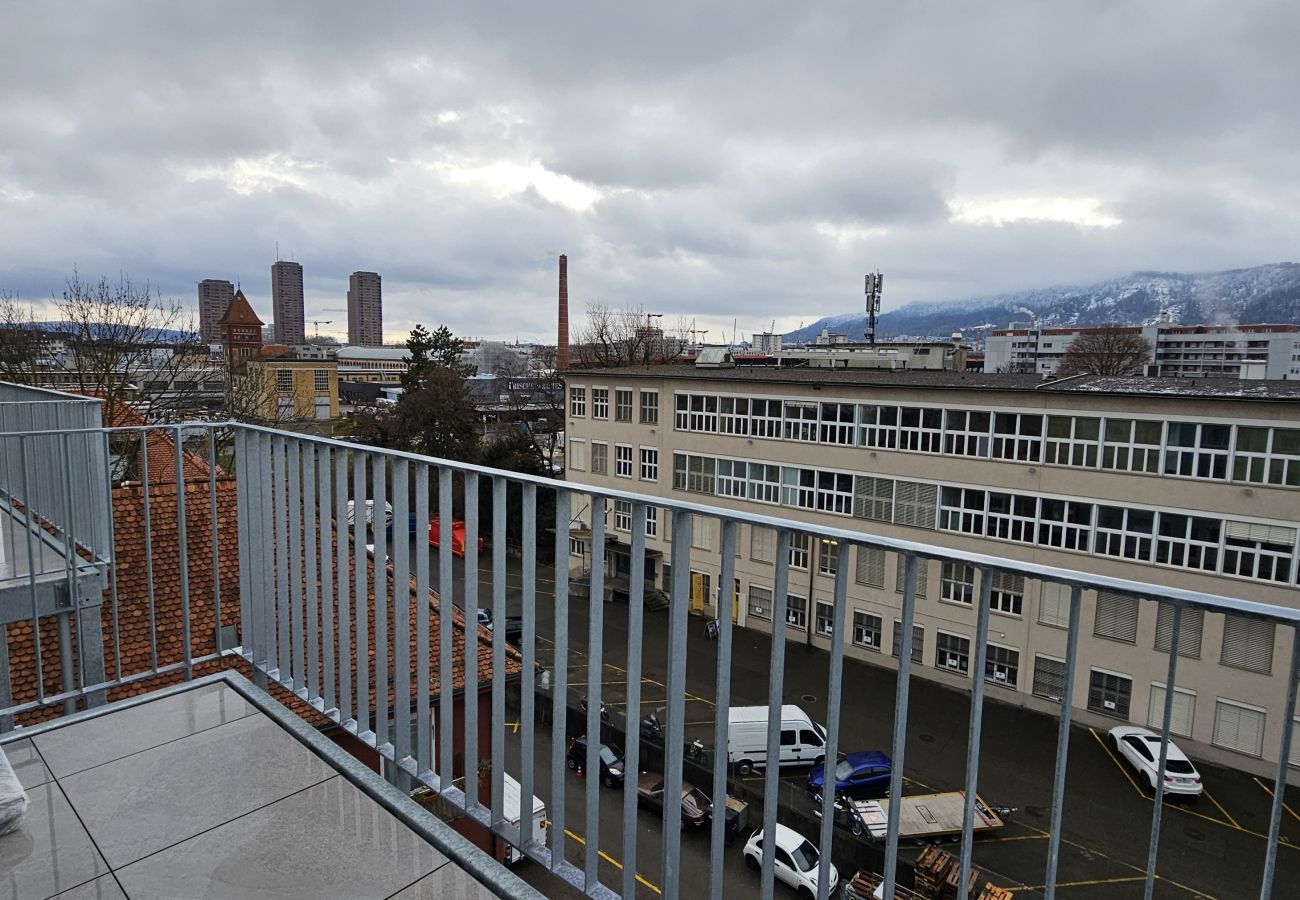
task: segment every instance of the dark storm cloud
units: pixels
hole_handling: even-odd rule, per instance
[[[0,288],[34,298],[58,289],[67,271],[129,271],[187,299],[205,276],[236,279],[264,310],[276,245],[306,266],[308,313],[341,306],[350,270],[381,271],[391,337],[419,321],[445,321],[468,335],[544,337],[552,330],[555,254],[568,252],[575,305],[593,299],[740,326],[743,332],[856,307],[862,270],[879,267],[890,273],[887,305],[1104,277],[1135,268],[1198,269],[1246,265],[1293,256],[1300,233],[1296,32],[1300,18],[1293,4],[1212,2],[1073,4],[754,3],[377,5],[335,2],[186,4],[145,1],[108,6],[75,3],[5,4],[0,29],[10,39],[0,60]]]

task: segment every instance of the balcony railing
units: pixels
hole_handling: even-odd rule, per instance
[[[591,897],[634,896],[638,881],[637,773],[647,751],[638,738],[642,691],[647,507],[672,517],[672,572],[667,620],[664,797],[677,797],[687,769],[702,776],[719,809],[732,781],[726,752],[735,626],[726,614],[716,625],[713,752],[686,760],[687,652],[692,516],[720,522],[719,584],[733,584],[739,526],[773,528],[781,548],[794,533],[837,543],[828,661],[825,759],[837,760],[844,716],[846,611],[851,547],[893,551],[904,560],[900,633],[910,635],[916,613],[918,562],[935,559],[969,565],[981,572],[971,678],[959,885],[972,866],[985,692],[992,576],[1006,572],[1064,586],[1069,596],[1069,623],[1042,891],[1056,895],[1076,672],[1080,666],[1080,593],[1092,588],[1172,606],[1173,615],[1162,726],[1169,737],[1184,615],[1199,609],[1259,619],[1292,629],[1286,722],[1294,715],[1300,660],[1300,610],[1032,564],[865,533],[531,476],[241,424],[204,425],[206,440],[192,441],[209,469],[159,494],[146,468],[138,482],[100,481],[97,491],[142,494],[144,515],[129,522],[152,558],[161,502],[168,504],[177,561],[149,569],[143,596],[127,596],[119,566],[111,570],[102,631],[115,665],[96,680],[63,652],[56,664],[79,675],[72,687],[44,691],[52,653],[25,655],[27,670],[0,655],[0,699],[21,684],[37,684],[36,697],[0,704],[0,725],[9,728],[64,702],[87,701],[159,675],[188,678],[202,665],[227,661],[250,665],[257,680],[291,693],[377,753],[400,784],[428,789]],[[625,718],[604,722],[600,677],[586,678],[584,713],[569,692],[571,649],[585,652],[588,673],[601,673],[609,645],[605,637],[605,554],[592,554],[586,597],[571,596],[566,570],[574,512],[589,501],[592,547],[605,546],[607,509],[617,500],[632,504]],[[590,833],[576,861],[566,856],[566,723],[580,721],[588,736],[622,730],[628,737],[621,811],[622,872],[612,884],[600,882],[600,834]],[[465,651],[479,605],[481,497],[491,497],[488,549],[492,576],[488,606],[497,624],[507,622],[507,547],[517,522],[522,630],[517,649],[479,631],[486,655]],[[911,653],[899,653],[893,711],[891,797],[903,797],[912,673]],[[1258,896],[1272,896],[1292,729],[1282,728]],[[528,814],[507,822],[504,800],[507,745],[517,749],[520,796],[549,786],[549,827],[539,833]],[[664,896],[682,896],[682,840],[676,804],[665,803],[657,871]],[[587,743],[583,795],[586,828],[597,830],[602,803],[598,740]],[[779,709],[785,697],[786,641],[778,617],[768,662],[767,705]],[[709,828],[708,897],[724,897],[725,816],[717,815]],[[899,873],[900,804],[890,803],[883,852],[884,897],[890,895]],[[175,472],[184,473],[182,438],[194,431],[170,428],[70,430],[106,444],[115,433],[175,440]],[[779,767],[768,766],[763,775],[761,816],[752,822],[770,836],[778,819]],[[151,653],[134,654],[123,643],[118,618],[127,612],[147,620]],[[1161,834],[1163,792],[1154,793],[1144,895],[1153,891]],[[832,858],[834,796],[822,795],[817,843],[823,859]],[[552,550],[557,572],[551,600],[538,590],[539,551]],[[480,757],[491,761],[486,803],[462,777]],[[773,897],[775,844],[765,840],[759,876],[763,898]],[[537,673],[541,638],[554,644],[550,692]],[[790,583],[788,554],[777,553],[773,596],[783,598]],[[548,718],[553,731],[549,761],[534,765],[540,728]],[[437,574],[433,577],[424,524],[439,519]],[[773,715],[766,728],[766,756],[778,759],[781,721]],[[166,617],[156,597],[164,580],[180,602]],[[234,551],[239,559],[237,591],[221,579]],[[465,521],[464,560],[453,545],[453,518]],[[585,642],[570,639],[570,614],[589,626]],[[26,622],[38,647],[45,624],[38,614]],[[430,588],[438,591],[436,629],[426,613]],[[52,491],[62,477],[57,469],[36,472]],[[194,547],[204,548],[203,582],[195,578]],[[233,474],[237,504],[232,531],[227,499]],[[393,538],[381,527],[386,502],[392,504]],[[85,644],[92,626],[78,621],[72,639]],[[829,896],[828,869],[822,866],[816,896]],[[32,441],[49,433],[39,429],[4,436]],[[180,644],[159,640],[163,630],[182,629]],[[546,636],[539,628],[539,608],[554,625]],[[467,611],[468,625],[458,626],[452,603]],[[465,691],[452,690],[463,665]],[[417,523],[412,554],[407,522]],[[484,717],[490,738],[478,746]],[[117,522],[118,547],[129,523]]]

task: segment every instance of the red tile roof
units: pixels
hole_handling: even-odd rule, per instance
[[[238,290],[235,295],[218,325],[261,326],[265,324],[259,319],[242,291]]]
[[[152,484],[149,494],[152,543],[147,542],[144,524],[144,492],[137,486],[114,490],[114,525],[117,577],[117,633],[120,640],[120,674],[129,676],[151,670],[156,652],[159,666],[183,660],[183,639],[179,571],[180,563],[176,484]],[[203,481],[184,484],[192,658],[215,652],[216,646],[210,494],[206,476]],[[236,481],[224,475],[217,482],[218,559],[215,573],[220,586],[222,625],[239,626],[239,605]],[[8,638],[15,704],[36,700],[36,666],[31,621],[10,624]],[[405,592],[413,625],[426,608],[430,630],[430,696],[440,693],[439,598],[433,590],[422,604],[412,580]],[[56,619],[52,616],[41,621],[42,670],[47,695],[59,692],[60,673]],[[374,561],[367,555],[370,709],[375,709],[375,641]],[[106,592],[102,610],[106,673],[110,680],[120,675],[110,593]],[[453,691],[465,689],[465,621],[460,609],[452,608],[455,647]],[[110,700],[139,694],[182,679],[179,672],[109,689]],[[492,680],[492,632],[475,625],[481,684]],[[274,693],[318,724],[325,724],[324,717],[285,692]],[[245,662],[229,657],[195,669],[199,674],[232,666],[248,674]],[[518,651],[507,646],[506,678],[517,676],[522,667]],[[50,707],[20,716],[24,724],[55,717],[61,708]],[[416,633],[413,626],[407,635],[413,695],[415,687]],[[356,683],[356,598],[350,605],[354,691]],[[147,560],[153,552],[153,618],[151,623]],[[395,633],[392,623],[393,569],[388,567],[390,635]],[[348,587],[353,585],[356,557],[350,553]],[[390,641],[388,657],[391,678],[395,645]],[[74,620],[72,658],[76,660]],[[331,552],[330,570],[336,570]]]

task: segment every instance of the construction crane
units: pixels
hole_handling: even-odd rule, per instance
[[[319,324],[332,324],[332,320],[312,320],[314,327],[314,336],[319,337]]]

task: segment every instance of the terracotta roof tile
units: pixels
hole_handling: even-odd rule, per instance
[[[107,591],[102,609],[106,673],[109,679],[151,671],[155,658],[160,666],[182,661],[184,644],[179,573],[180,563],[176,484],[151,484],[148,499],[153,541],[147,540],[144,524],[145,494],[138,485],[114,490],[117,614],[114,618],[111,594]],[[205,475],[202,481],[184,484],[192,658],[213,653],[217,647],[210,489]],[[220,589],[222,625],[239,627],[240,600],[236,481],[224,475],[217,481],[218,562],[214,572]],[[7,630],[15,703],[24,703],[37,698],[35,652],[31,621],[12,623]],[[432,590],[422,604],[411,578],[404,591],[413,624],[426,608],[430,631],[430,695],[436,698],[440,693],[439,598]],[[41,620],[40,650],[46,695],[59,692],[61,679],[56,619],[51,617]],[[370,674],[370,710],[375,709],[375,643],[374,560],[366,555],[368,662]],[[465,618],[459,609],[452,607],[455,656],[453,691],[465,688]],[[110,700],[142,693],[184,677],[179,672],[109,689]],[[481,682],[492,680],[492,632],[475,625]],[[356,684],[356,603],[349,603],[353,691]],[[507,645],[506,678],[517,676],[522,667],[519,652]],[[50,707],[21,716],[22,723],[57,717],[61,708]],[[246,667],[244,661],[229,657],[195,669],[197,674],[227,666]],[[414,695],[417,634],[413,626],[407,636]],[[395,635],[391,604],[393,568],[387,567],[389,633]],[[357,559],[350,552],[347,582],[351,590]],[[152,622],[147,562],[151,557],[153,576]],[[301,615],[306,611],[306,593],[294,606]],[[391,678],[395,646],[390,642],[388,657]],[[338,634],[337,608],[334,603],[334,635]],[[332,552],[329,571],[337,574]],[[74,621],[72,658],[76,660]],[[326,721],[313,712],[312,721]],[[304,713],[311,707],[295,704]]]

